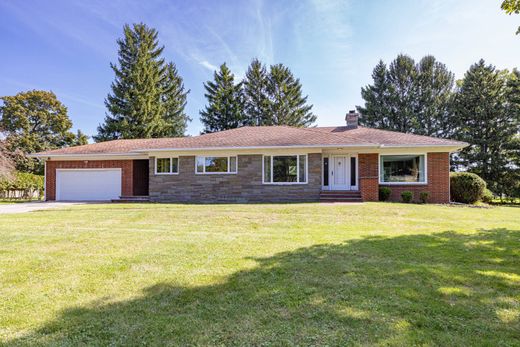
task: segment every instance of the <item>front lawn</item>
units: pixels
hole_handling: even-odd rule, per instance
[[[368,203],[360,205],[290,204],[274,205],[213,205],[117,204],[73,206],[63,210],[51,210],[0,216],[0,344],[17,345],[277,345],[477,345],[500,346],[518,345],[520,334],[520,208],[502,207],[487,209],[425,205]]]

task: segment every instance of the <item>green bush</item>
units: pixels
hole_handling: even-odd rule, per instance
[[[492,203],[493,199],[494,199],[494,195],[490,190],[486,188],[483,193],[482,197],[481,198],[483,202],[488,203]]]
[[[0,196],[5,198],[9,198],[14,197],[14,192],[18,191],[22,193],[22,196],[16,196],[19,198],[32,198],[34,192],[37,192],[39,197],[43,196],[44,182],[44,177],[40,175],[36,175],[31,173],[17,172],[16,173],[13,178],[4,178],[0,180]]]
[[[402,201],[405,203],[410,203],[412,201],[413,197],[413,192],[409,191],[403,191],[401,194]]]
[[[429,192],[421,192],[420,195],[420,201],[423,203],[427,203],[429,198],[430,194]]]
[[[379,201],[387,201],[389,198],[391,194],[391,189],[388,187],[379,187]]]
[[[477,175],[473,173],[463,172],[456,172],[450,174],[450,192],[451,200],[457,202],[471,204],[475,203],[480,200],[481,200],[483,196],[486,189],[486,182],[481,178]]]

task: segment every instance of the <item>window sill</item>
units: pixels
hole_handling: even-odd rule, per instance
[[[175,173],[156,173],[153,175],[178,175],[178,172],[173,172]]]
[[[236,172],[207,172],[203,173],[199,172],[195,172],[196,175],[235,175],[238,173]]]
[[[262,182],[263,185],[304,185],[308,184],[308,182]]]

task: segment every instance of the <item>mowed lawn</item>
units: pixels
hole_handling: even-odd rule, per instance
[[[289,346],[294,345],[465,345],[511,346],[520,344],[520,208],[500,207],[489,209],[443,206],[367,203],[359,205],[293,204],[257,205],[95,204],[21,214],[0,215],[0,345],[219,345]]]

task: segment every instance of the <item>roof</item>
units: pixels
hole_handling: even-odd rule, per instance
[[[287,126],[269,126],[251,127],[247,126],[219,132],[190,137],[141,139],[122,139],[46,151],[35,154],[34,156],[73,155],[84,155],[133,154],[155,150],[189,150],[212,149],[245,148],[314,147],[388,147],[403,146],[409,147],[418,146],[442,146],[463,147],[468,144],[462,142],[390,131],[361,127],[353,129],[342,126],[338,127],[327,127],[299,128]]]

